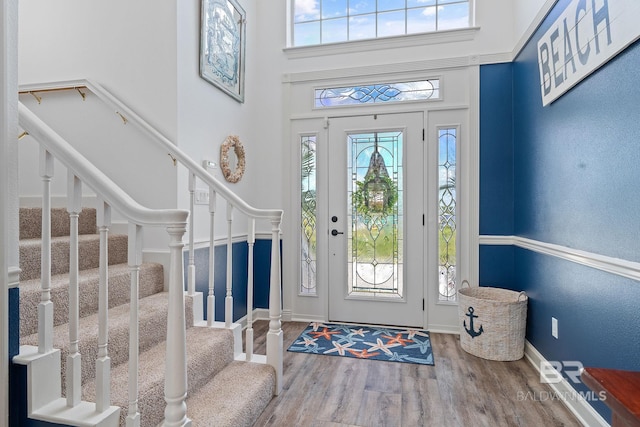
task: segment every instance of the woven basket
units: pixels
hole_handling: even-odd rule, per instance
[[[460,342],[463,349],[469,353],[485,359],[500,361],[510,361],[522,359],[524,352],[524,345],[528,297],[525,292],[517,292],[504,289],[488,287],[464,287],[459,290],[459,300],[458,309],[460,329]]]

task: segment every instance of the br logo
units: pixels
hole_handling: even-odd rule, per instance
[[[582,363],[578,361],[540,361],[540,382],[554,384],[561,382],[563,379],[563,372],[567,378],[575,384],[581,383],[580,376],[583,369]]]

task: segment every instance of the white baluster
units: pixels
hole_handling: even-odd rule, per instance
[[[270,288],[269,297],[269,315],[270,321],[267,336],[267,363],[275,368],[276,374],[276,385],[275,394],[278,395],[282,389],[283,385],[283,332],[281,328],[281,284],[280,261],[280,228],[281,218],[272,220],[272,237],[271,260]]]
[[[129,223],[128,236],[128,261],[130,273],[130,310],[129,343],[129,357],[128,368],[129,382],[128,397],[129,401],[128,410],[126,421],[126,427],[140,427],[140,416],[138,406],[138,386],[139,364],[139,282],[140,266],[142,262],[142,227],[133,223]]]
[[[47,353],[53,349],[53,304],[51,300],[51,198],[50,185],[54,170],[53,157],[47,150],[41,147],[40,158],[40,173],[43,184],[42,221],[41,272],[41,300],[38,306],[38,343],[39,353]]]
[[[228,224],[227,235],[227,256],[226,265],[227,269],[226,274],[226,287],[225,310],[225,328],[229,329],[233,321],[233,308],[232,285],[232,233],[233,211],[233,207],[229,202],[227,205],[227,220]]]
[[[78,220],[82,207],[82,188],[80,179],[69,170],[68,175],[67,199],[68,203],[67,209],[70,217],[70,249],[69,282],[69,350],[66,363],[66,390],[67,406],[74,407],[80,403],[81,399],[81,356],[78,345],[79,311],[79,243]]]
[[[191,298],[193,310],[193,320],[194,324],[200,324],[203,320],[204,316],[203,311],[203,296],[202,292],[196,292],[195,275],[196,277],[194,238],[194,221],[195,213],[194,209],[195,203],[196,174],[190,172],[189,177],[190,208],[188,220],[189,224],[188,229],[188,257],[187,280],[187,295]]]
[[[253,273],[254,261],[255,227],[255,218],[249,218],[248,227],[248,263],[247,298],[247,314],[246,345],[246,360],[251,362],[253,355],[253,300],[254,280]]]
[[[190,206],[188,243],[189,247],[188,266],[188,276],[187,289],[188,295],[192,296],[195,295],[195,266],[194,243],[194,215],[195,193],[196,177],[194,173],[189,173],[189,181],[188,185],[190,197]]]
[[[166,354],[165,397],[166,404],[164,426],[189,426],[190,422],[186,415],[187,373],[186,347],[185,310],[184,302],[182,250],[184,246],[182,239],[187,227],[183,226],[171,226],[167,228],[170,238],[169,306],[168,308]]]
[[[210,209],[210,232],[209,265],[209,289],[207,301],[207,323],[211,328],[215,321],[215,301],[214,284],[215,275],[214,277],[215,254],[215,243],[214,224],[216,205],[216,192],[210,188],[209,211]]]
[[[99,283],[98,318],[99,319],[98,332],[98,356],[96,362],[96,412],[102,412],[110,408],[110,358],[108,354],[108,241],[108,234],[111,223],[111,206],[102,200],[98,200],[97,218],[100,236]]]

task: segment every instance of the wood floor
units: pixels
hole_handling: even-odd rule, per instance
[[[286,350],[308,324],[286,321],[283,325],[285,353],[284,358],[284,381],[282,393],[274,398],[254,426],[302,427],[391,426],[477,427],[516,426],[536,427],[581,425],[560,401],[548,399],[551,389],[540,383],[537,371],[524,359],[513,362],[498,362],[483,360],[462,351],[457,335],[431,333],[431,338],[436,366],[428,366],[287,352]],[[254,324],[255,338],[255,353],[264,355],[264,343],[268,322],[260,321]]]

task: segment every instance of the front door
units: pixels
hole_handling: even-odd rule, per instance
[[[329,121],[328,144],[331,162],[328,173],[328,212],[329,320],[334,321],[419,327],[424,326],[423,277],[424,254],[423,163],[423,112],[334,118]]]

